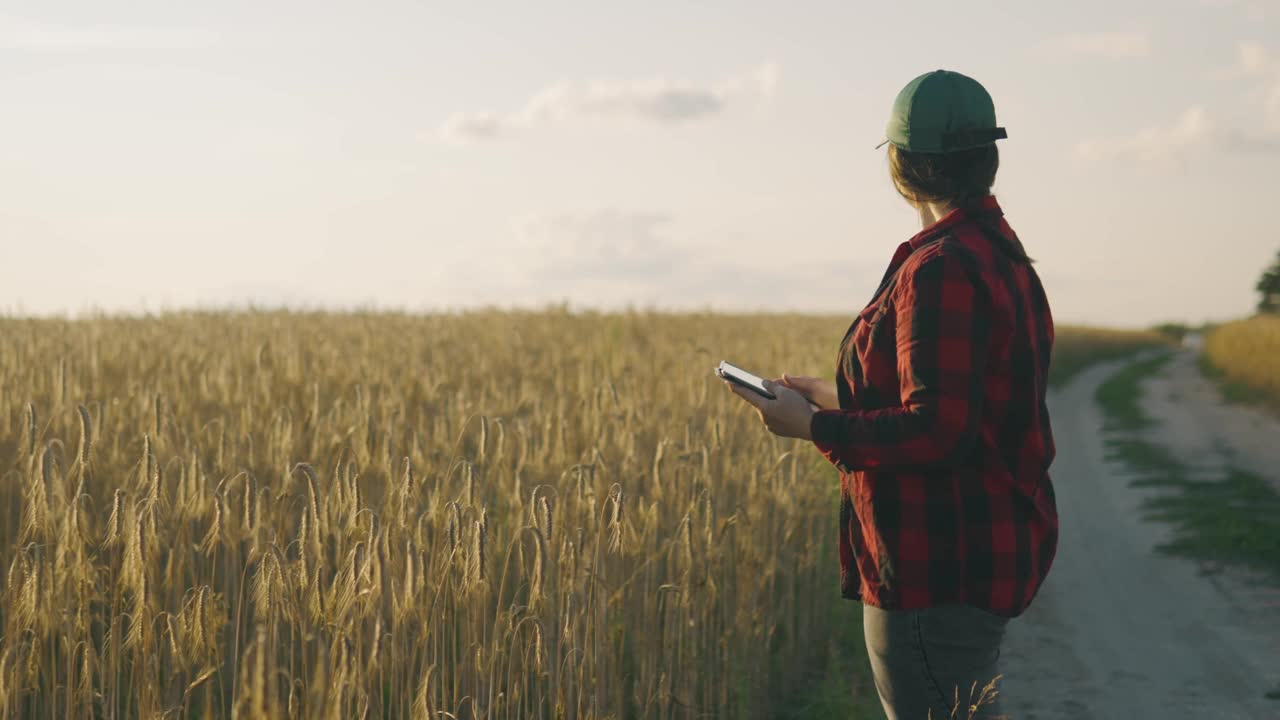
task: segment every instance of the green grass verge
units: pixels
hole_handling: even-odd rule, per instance
[[[1157,547],[1158,552],[1212,564],[1252,569],[1272,582],[1280,583],[1280,496],[1263,478],[1229,467],[1220,478],[1198,479],[1165,447],[1140,437],[1139,431],[1154,424],[1141,410],[1141,381],[1158,371],[1172,356],[1165,354],[1129,363],[1098,387],[1096,399],[1106,415],[1107,458],[1123,463],[1137,475],[1132,483],[1158,491],[1144,503],[1147,518],[1168,523],[1174,528],[1173,539]],[[1265,693],[1267,699],[1280,699],[1280,688]]]
[[[1158,371],[1171,356],[1165,354],[1128,364],[1098,387],[1096,398],[1106,415],[1108,458],[1122,462],[1136,473],[1135,484],[1160,490],[1144,503],[1147,517],[1173,525],[1174,539],[1158,547],[1160,552],[1228,566],[1249,568],[1260,572],[1273,581],[1280,582],[1280,496],[1264,478],[1230,467],[1219,478],[1197,479],[1167,448],[1138,436],[1138,432],[1154,422],[1140,408],[1141,381]]]
[[[1216,385],[1224,400],[1229,403],[1266,407],[1274,410],[1280,408],[1280,402],[1270,396],[1265,392],[1246,383],[1232,378],[1222,369],[1214,365],[1207,354],[1202,353],[1197,359],[1199,368],[1202,374]]]
[[[862,628],[862,609],[859,602],[839,600],[831,607],[831,636],[827,654],[827,661],[821,675],[805,686],[802,692],[791,697],[777,716],[783,720],[801,720],[811,718],[849,718],[853,720],[881,718],[883,712],[874,686]]]
[[[803,671],[803,680],[782,694],[781,701],[772,707],[770,716],[785,720],[806,720],[810,718],[847,718],[853,720],[882,718],[883,712],[875,688],[863,633],[861,603],[840,598],[837,584],[833,575],[830,596],[822,606],[829,632],[823,639],[825,645],[813,654],[813,663]],[[825,459],[818,458],[814,461],[820,474],[829,473],[831,488],[839,487],[838,476]],[[823,548],[824,557],[818,560],[834,570],[838,562],[835,547],[834,543]],[[836,527],[834,514],[829,519],[833,538]]]
[[[1086,368],[1097,363],[1128,357],[1140,351],[1160,347],[1168,347],[1171,343],[1169,336],[1153,331],[1134,331],[1112,330],[1067,326],[1061,326],[1058,330],[1054,345],[1050,367],[1049,382],[1053,387],[1063,386]]]
[[[1163,552],[1224,564],[1244,566],[1268,574],[1273,580],[1280,581],[1280,497],[1265,479],[1232,467],[1222,478],[1205,481],[1186,480],[1178,492],[1156,497],[1149,503],[1153,518],[1174,524],[1177,538],[1161,547]]]
[[[1106,429],[1118,431],[1132,431],[1141,429],[1151,424],[1151,420],[1144,415],[1140,406],[1141,388],[1140,381],[1158,372],[1173,356],[1168,353],[1163,353],[1158,355],[1127,364],[1101,384],[1096,393],[1096,399],[1106,415]]]

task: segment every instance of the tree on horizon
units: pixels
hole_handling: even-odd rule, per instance
[[[1255,288],[1261,295],[1258,306],[1258,313],[1280,313],[1280,251],[1278,251],[1275,261],[1264,271]]]

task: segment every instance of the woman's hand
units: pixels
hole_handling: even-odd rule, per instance
[[[725,385],[733,392],[756,409],[766,428],[778,436],[810,440],[810,421],[815,410],[808,400],[798,392],[775,381],[765,380],[763,385],[775,395],[776,399],[771,400],[726,380]]]
[[[779,383],[798,392],[821,409],[839,409],[839,402],[835,383],[818,378],[806,376],[792,376],[784,374]]]

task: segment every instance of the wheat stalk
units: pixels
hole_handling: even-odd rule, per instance
[[[8,568],[0,598],[0,717],[388,717],[600,720],[607,717],[773,717],[826,666],[835,554],[834,471],[769,437],[702,369],[723,355],[765,370],[830,372],[831,341],[848,327],[844,318],[575,313],[554,311],[445,314],[218,312],[55,320],[0,318],[0,412],[14,452],[0,485],[0,560]],[[1068,332],[1058,339],[1068,351],[1144,341],[1131,335],[1079,339]]]

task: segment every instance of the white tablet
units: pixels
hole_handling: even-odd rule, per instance
[[[715,370],[717,376],[748,389],[768,399],[776,399],[776,395],[767,389],[762,378],[735,366],[723,360]]]

